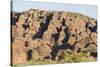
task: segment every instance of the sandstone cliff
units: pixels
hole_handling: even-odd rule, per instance
[[[32,9],[27,11],[21,12],[11,12],[11,29],[12,49],[12,64],[26,64],[30,61],[32,61],[32,64],[38,64],[35,62],[46,60],[50,60],[45,62],[50,63],[57,63],[62,62],[63,64],[62,59],[65,63],[69,61],[67,60],[68,61],[64,60],[67,58],[68,60],[69,56],[74,54],[74,55],[78,54],[80,56],[79,54],[83,53],[88,54],[87,59],[90,59],[85,61],[95,61],[97,58],[97,20],[88,16],[83,15],[81,14],[69,12],[59,11],[48,11],[36,9]],[[67,57],[66,57],[68,53],[70,55]],[[44,63],[39,63],[42,64]],[[80,60],[79,62],[81,62]]]

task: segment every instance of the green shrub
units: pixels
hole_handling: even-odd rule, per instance
[[[64,54],[64,58],[61,60],[54,61],[50,59],[39,60],[35,59],[39,56],[38,55],[37,53],[33,53],[33,57],[32,60],[28,61],[27,64],[24,65],[37,65],[50,64],[60,64],[67,63],[71,63],[84,62],[91,62],[96,60],[91,56],[90,55],[89,53],[73,53],[69,54],[69,53]],[[36,55],[37,55],[37,56],[36,57]]]
[[[95,61],[95,59],[94,58],[89,55],[91,54],[85,53],[73,53],[71,54],[65,54],[64,57],[64,61],[69,63],[76,62],[86,62]]]

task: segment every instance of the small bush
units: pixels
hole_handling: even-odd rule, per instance
[[[71,63],[72,62],[86,62],[95,61],[95,59],[94,58],[89,55],[91,54],[85,53],[74,53],[70,54],[65,54],[64,57],[64,61],[67,62]]]

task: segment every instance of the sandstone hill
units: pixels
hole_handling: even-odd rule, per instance
[[[12,65],[21,64],[25,65],[30,64],[39,64],[60,63],[75,62],[96,61],[97,59],[97,20],[88,16],[83,15],[78,13],[67,12],[61,11],[48,11],[36,9],[30,9],[30,10],[22,12],[11,12],[11,37],[12,43],[11,41],[12,57]],[[43,63],[44,62],[46,63]]]

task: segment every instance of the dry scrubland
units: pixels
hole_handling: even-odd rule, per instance
[[[12,52],[12,65],[28,65],[45,64],[68,63],[83,62],[87,62],[96,61],[97,59],[97,20],[88,16],[83,15],[81,14],[69,12],[59,11],[48,11],[36,9],[30,9],[30,10],[22,12],[11,12],[11,21],[12,19],[11,26],[11,32],[12,38],[11,36],[12,42],[11,41],[12,48],[11,46]]]

